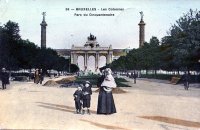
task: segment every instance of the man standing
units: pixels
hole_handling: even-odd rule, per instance
[[[10,83],[9,82],[9,78],[8,73],[7,73],[5,68],[2,68],[1,78],[2,84],[2,89],[6,89],[6,84]]]
[[[35,70],[34,79],[34,83],[38,84],[40,80],[39,73],[39,69],[37,69]]]
[[[135,71],[134,72],[133,76],[134,80],[134,84],[136,84],[136,81],[137,75]]]
[[[190,73],[187,74],[186,71],[183,76],[184,88],[186,90],[188,90],[189,86],[190,77]]]
[[[39,81],[41,85],[42,83],[42,82],[44,79],[44,75],[42,74],[44,74],[41,68],[39,71]]]

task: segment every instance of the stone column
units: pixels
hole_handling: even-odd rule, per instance
[[[110,54],[110,63],[112,63],[113,59],[113,54]]]
[[[46,13],[45,12],[41,13],[43,14],[43,20],[41,24],[40,23],[41,27],[41,48],[46,48],[46,30],[47,22],[46,24],[45,17]]]
[[[84,54],[84,71],[86,67],[86,54]]]
[[[87,70],[88,62],[88,53],[85,53],[84,58],[84,62],[85,72]]]
[[[74,56],[72,52],[71,53],[71,64],[75,63],[74,62]]]
[[[74,54],[74,64],[76,64],[77,66],[78,62],[78,55],[76,54]]]
[[[145,24],[142,18],[139,24],[138,23],[139,27],[139,47],[143,46],[145,41]]]
[[[106,64],[109,64],[110,62],[110,54],[108,53],[106,57]]]
[[[95,58],[95,71],[97,72],[99,68],[99,53],[97,51]]]
[[[106,64],[110,64],[112,62],[112,58],[113,54],[110,52],[109,52],[106,57]]]

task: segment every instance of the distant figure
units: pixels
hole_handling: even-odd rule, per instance
[[[40,80],[39,73],[39,69],[36,69],[34,75],[34,81],[37,85],[38,84]]]
[[[81,87],[79,86],[73,95],[74,97],[76,112],[76,114],[81,114],[82,103],[82,99],[83,95]]]
[[[44,79],[44,74],[41,68],[39,71],[39,81],[41,85]]]
[[[6,89],[6,84],[9,84],[9,74],[7,73],[5,68],[2,68],[1,77],[0,76],[2,83],[2,88],[3,90]]]
[[[85,114],[85,108],[87,108],[87,114],[90,114],[90,110],[88,109],[90,109],[90,105],[92,92],[91,86],[92,87],[91,83],[88,81],[86,81],[85,84],[82,89],[83,95],[83,110],[82,114]]]
[[[105,72],[105,77],[99,89],[98,103],[97,108],[97,114],[111,114],[116,113],[116,110],[114,101],[112,93],[112,89],[116,87],[116,84],[114,79],[112,75],[112,72],[110,68],[108,68],[104,70]]]
[[[32,77],[31,70],[29,73],[28,79],[29,77],[29,81],[30,81]]]
[[[183,76],[184,88],[186,90],[188,90],[189,86],[190,78],[190,73],[187,74],[186,71]]]
[[[135,71],[134,72],[133,76],[134,80],[134,84],[136,84],[136,81],[137,75]]]

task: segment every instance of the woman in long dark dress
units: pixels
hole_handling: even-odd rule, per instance
[[[99,88],[98,104],[97,109],[97,114],[111,114],[116,113],[116,110],[114,100],[112,93],[112,88],[115,88],[116,86],[116,82],[115,84],[114,78],[113,78],[111,73],[112,73],[110,68],[107,68],[105,71],[106,74],[99,79],[100,82],[98,83],[102,82],[101,85],[100,87],[100,85],[98,86]],[[101,79],[104,78],[103,80]]]

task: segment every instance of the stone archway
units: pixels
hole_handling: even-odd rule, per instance
[[[88,59],[90,55],[93,55],[95,58],[95,71],[97,71],[99,67],[100,56],[103,55],[106,57],[106,64],[108,64],[112,62],[113,58],[113,50],[111,45],[108,47],[101,47],[96,40],[96,37],[94,35],[90,34],[89,38],[88,36],[88,40],[85,44],[85,45],[80,47],[72,45],[71,52],[71,63],[74,64],[78,65],[78,56],[81,55],[84,57],[84,71],[87,71],[88,69]]]

